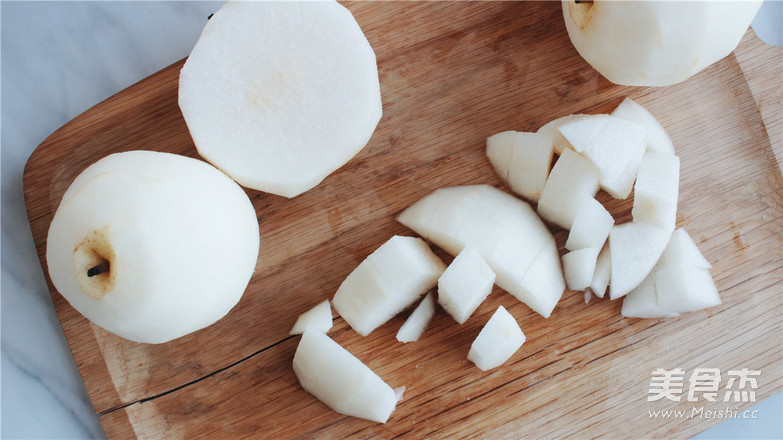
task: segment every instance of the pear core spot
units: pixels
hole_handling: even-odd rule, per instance
[[[83,293],[95,299],[100,300],[114,288],[116,282],[111,262],[114,258],[114,251],[109,241],[107,231],[105,229],[96,230],[88,234],[85,238],[75,249],[73,254],[74,270],[75,277]]]
[[[570,16],[573,21],[580,29],[584,29],[589,23],[595,13],[595,3],[591,0],[570,0],[569,3],[568,8]]]

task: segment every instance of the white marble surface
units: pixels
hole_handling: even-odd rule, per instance
[[[22,192],[22,176],[25,162],[34,149],[52,132],[88,108],[137,81],[186,56],[197,38],[209,14],[219,8],[220,2],[4,2],[0,5],[2,54],[0,67],[2,114],[0,129],[0,174],[2,193],[1,221],[2,273],[0,278],[2,334],[2,392],[0,402],[0,435],[4,438],[102,438],[103,433],[90,404],[56,316],[35,251],[26,216]],[[725,422],[702,434],[699,438],[781,438],[782,393],[758,405],[760,419]]]

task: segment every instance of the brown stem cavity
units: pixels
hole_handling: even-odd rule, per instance
[[[572,20],[580,29],[584,29],[590,22],[595,13],[595,3],[591,0],[570,0],[568,6],[569,13]]]
[[[96,230],[87,235],[83,241],[75,248],[73,256],[74,268],[74,273],[83,293],[95,299],[100,300],[114,288],[116,278],[111,266],[115,256],[108,238],[107,230],[103,229]]]

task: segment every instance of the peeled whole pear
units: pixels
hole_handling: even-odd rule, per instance
[[[562,8],[566,26],[571,42],[582,57],[601,74],[613,83],[630,86],[665,86],[681,82],[731,53],[737,46],[760,7],[762,1],[603,1],[599,0],[578,2],[571,0],[562,0]]]
[[[55,287],[73,307],[94,323],[112,333],[133,341],[147,343],[163,343],[210,325],[228,313],[240,299],[253,273],[259,253],[259,228],[254,208],[243,189],[219,170],[202,161],[178,155],[148,151],[133,151],[109,155],[88,167],[73,182],[65,193],[49,228],[46,255],[50,277]]]

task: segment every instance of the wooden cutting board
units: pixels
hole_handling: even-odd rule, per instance
[[[705,418],[662,419],[650,417],[649,410],[727,407],[725,402],[646,401],[653,369],[719,368],[724,376],[732,369],[761,370],[757,402],[781,390],[781,344],[783,256],[781,152],[781,48],[766,46],[749,31],[735,53],[682,84],[661,88],[629,88],[608,83],[577,55],[565,33],[559,3],[519,2],[365,2],[348,4],[376,51],[385,113],[367,148],[316,188],[292,200],[248,190],[260,221],[261,251],[255,273],[241,302],[216,325],[163,345],[145,345],[122,340],[90,324],[61,297],[46,278],[66,336],[97,414],[109,438],[387,437],[687,437],[722,421]],[[332,296],[343,279],[374,249],[395,234],[414,234],[393,220],[401,210],[437,188],[462,184],[489,183],[503,188],[484,155],[486,136],[505,130],[532,131],[554,118],[572,113],[608,113],[627,95],[647,107],[670,133],[682,162],[678,224],[689,232],[713,266],[712,273],[724,301],[721,306],[667,320],[626,319],[620,315],[621,301],[595,300],[585,305],[582,292],[566,292],[550,318],[546,320],[498,288],[461,327],[440,309],[419,342],[399,344],[394,337],[405,316],[398,316],[366,337],[360,337],[338,316],[330,335],[379,374],[391,387],[407,386],[404,397],[386,425],[337,415],[300,388],[290,365],[299,338],[287,335],[298,314]],[[23,178],[31,229],[45,273],[46,232],[64,191],[79,172],[102,156],[132,149],[158,150],[198,157],[177,105],[177,83],[182,60],[93,107],[51,135],[30,157]],[[471,342],[497,306],[504,305],[518,320],[528,340],[506,365],[486,373],[465,360]],[[631,199],[620,202],[598,193],[618,223],[630,220]],[[552,227],[562,254],[566,231]],[[731,403],[732,408],[746,409],[751,403]]]

